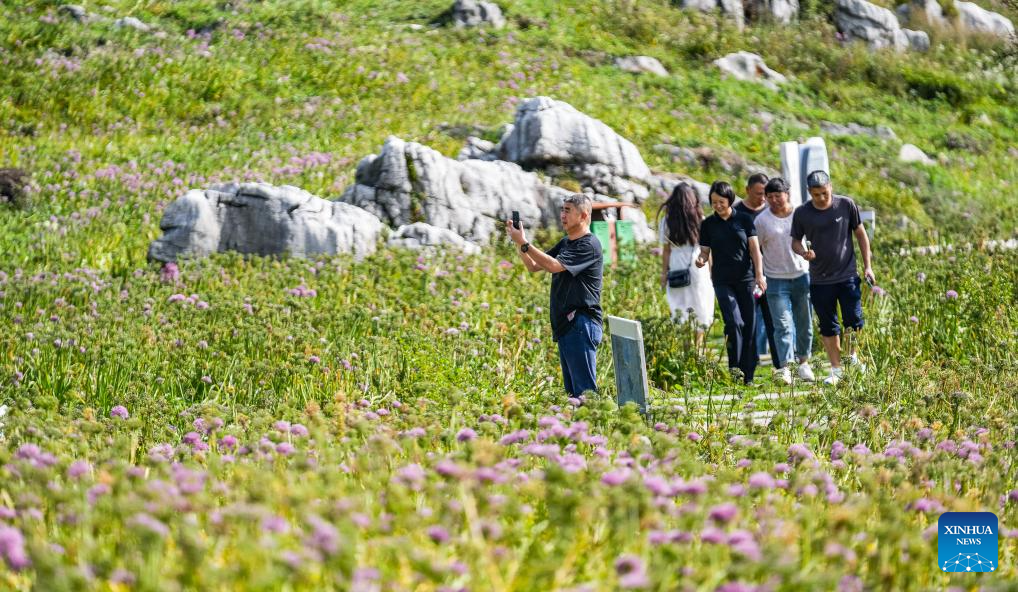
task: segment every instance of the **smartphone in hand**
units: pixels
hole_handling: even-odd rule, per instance
[[[512,223],[514,229],[521,229],[520,220],[520,216],[518,211],[512,211]]]

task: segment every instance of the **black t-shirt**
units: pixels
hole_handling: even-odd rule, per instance
[[[546,253],[558,260],[567,270],[552,275],[550,298],[550,313],[553,336],[553,340],[557,342],[571,328],[573,320],[568,319],[569,313],[584,314],[599,324],[603,321],[600,300],[602,284],[603,260],[602,246],[593,234],[589,233],[574,240],[569,240],[567,236]]]
[[[791,235],[794,240],[801,240],[805,235],[817,257],[810,263],[810,280],[812,284],[823,285],[840,283],[855,277],[858,273],[853,244],[853,234],[861,222],[858,208],[852,199],[844,196],[834,195],[830,206],[824,210],[818,210],[810,200],[794,210],[792,222]]]
[[[757,236],[753,218],[749,215],[735,209],[726,221],[715,213],[703,220],[700,233],[700,246],[710,247],[713,260],[712,273],[712,283],[717,284],[727,284],[754,281],[754,272],[748,242],[750,237]]]
[[[734,207],[736,211],[744,213],[748,215],[755,221],[756,217],[760,214],[768,209],[766,202],[761,209],[757,210],[752,209],[746,205],[744,200],[740,200]]]

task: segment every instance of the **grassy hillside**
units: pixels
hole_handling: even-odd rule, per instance
[[[928,55],[896,55],[837,45],[823,14],[830,3],[810,0],[801,27],[739,31],[708,16],[682,13],[666,2],[503,2],[511,25],[499,32],[429,27],[447,8],[443,2],[186,1],[88,3],[86,10],[104,17],[137,16],[159,33],[113,29],[109,20],[75,23],[51,2],[0,2],[0,167],[20,166],[34,175],[30,203],[0,207],[0,590],[422,590],[925,590],[973,586],[971,574],[942,574],[937,560],[937,516],[944,511],[995,511],[999,518],[999,568],[977,583],[1004,590],[1017,578],[1018,264],[1012,254],[975,250],[896,256],[900,244],[1014,235],[1017,125],[1014,70],[1002,69],[986,40],[947,39]],[[547,325],[547,276],[527,275],[504,242],[475,256],[383,250],[367,258],[272,259],[225,254],[180,263],[179,274],[144,261],[164,206],[184,191],[216,181],[258,179],[336,197],[353,179],[354,164],[393,133],[455,155],[467,131],[493,138],[522,96],[551,95],[603,120],[635,142],[653,168],[711,180],[721,170],[684,170],[651,149],[658,143],[726,149],[775,168],[777,141],[815,134],[821,121],[891,126],[901,141],[828,137],[837,188],[880,210],[875,266],[880,286],[863,294],[867,327],[856,340],[868,371],[853,371],[835,388],[778,385],[761,369],[757,388],[730,380],[712,328],[711,348],[693,348],[691,329],[675,327],[657,285],[660,263],[649,246],[633,265],[605,272],[604,311],[643,320],[654,407],[649,417],[616,405],[611,348],[598,349],[599,393],[567,400]],[[719,78],[710,61],[740,48],[755,51],[793,80],[780,92]],[[667,78],[627,75],[611,65],[613,56],[654,55],[673,73]],[[899,142],[913,142],[945,162],[932,168],[896,164]],[[906,231],[893,228],[900,213],[916,222]]]
[[[64,262],[124,270],[142,263],[147,242],[156,236],[161,206],[187,188],[204,186],[212,179],[252,178],[295,184],[326,197],[337,195],[352,179],[354,164],[391,134],[424,142],[451,156],[462,146],[455,125],[494,128],[511,119],[518,98],[542,94],[559,98],[604,121],[635,142],[653,168],[686,172],[707,180],[725,175],[719,170],[686,170],[650,149],[659,142],[730,149],[758,163],[778,166],[776,143],[817,133],[820,120],[890,125],[902,142],[912,142],[948,163],[927,169],[895,162],[900,143],[869,138],[829,138],[837,186],[894,223],[901,212],[922,226],[919,236],[935,228],[951,235],[1002,236],[1014,232],[1016,217],[1007,197],[1018,178],[1018,160],[1008,149],[1018,147],[1014,72],[995,69],[992,51],[968,49],[949,39],[928,55],[873,53],[859,46],[838,47],[832,26],[818,18],[795,28],[736,30],[705,15],[683,13],[666,2],[618,2],[517,2],[505,5],[511,27],[497,32],[433,29],[427,26],[445,10],[445,2],[112,2],[110,11],[89,3],[88,11],[111,18],[131,14],[161,30],[159,35],[112,27],[110,22],[77,23],[55,11],[57,2],[3,3],[0,36],[5,82],[0,98],[0,163],[29,169],[39,186],[32,209],[0,215],[0,247],[20,264]],[[710,60],[741,48],[761,53],[770,65],[794,79],[781,93],[720,78]],[[673,73],[667,79],[619,72],[610,62],[615,55],[654,55]],[[761,110],[777,116],[768,127],[755,114]]]

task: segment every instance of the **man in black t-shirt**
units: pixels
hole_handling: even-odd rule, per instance
[[[766,354],[769,346],[772,357],[772,363],[778,376],[782,374],[777,370],[781,364],[776,354],[777,348],[775,337],[774,326],[766,293],[755,298],[755,325],[756,329],[755,346],[758,357]],[[738,202],[733,209],[738,212],[745,213],[755,220],[760,214],[768,209],[768,205],[765,199],[765,187],[769,179],[765,173],[755,173],[748,178],[745,193],[746,197]]]
[[[861,300],[861,285],[853,243],[853,236],[859,245],[865,280],[872,285],[875,281],[868,236],[861,222],[858,207],[850,198],[833,194],[830,177],[825,171],[812,171],[807,178],[807,185],[811,200],[794,210],[791,231],[791,247],[794,252],[810,262],[810,299],[818,318],[822,341],[831,365],[831,373],[823,382],[829,385],[835,384],[843,377],[841,343],[842,328],[858,331],[863,328],[864,322]],[[849,350],[847,361],[862,369],[857,356]],[[808,250],[801,242],[804,236],[808,240]],[[841,323],[838,318],[838,308],[841,312]]]
[[[560,214],[560,220],[567,235],[546,253],[527,242],[523,229],[514,228],[511,221],[507,221],[507,231],[511,240],[518,245],[521,258],[529,272],[546,271],[552,273],[550,300],[550,311],[553,340],[558,343],[565,390],[576,397],[587,391],[596,391],[596,350],[602,338],[602,312],[600,304],[603,262],[602,245],[589,230],[592,207],[591,199],[583,194],[575,194],[565,199]]]

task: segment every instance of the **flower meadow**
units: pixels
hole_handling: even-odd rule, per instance
[[[922,589],[973,585],[972,575],[936,572],[936,519],[942,511],[994,511],[1000,517],[1000,570],[977,581],[991,587],[1014,579],[1018,515],[1014,468],[1018,266],[1006,255],[971,252],[940,260],[923,256],[888,261],[881,294],[867,297],[868,330],[858,342],[873,369],[832,389],[805,390],[802,405],[823,419],[805,420],[789,408],[767,426],[747,424],[718,408],[710,421],[668,408],[644,418],[633,407],[616,407],[609,347],[599,350],[601,394],[569,400],[560,389],[556,354],[546,331],[546,284],[492,251],[473,257],[384,251],[368,259],[274,260],[220,256],[167,269],[143,268],[119,279],[88,269],[57,273],[0,272],[4,417],[0,447],[0,582],[12,589],[270,589],[447,590],[574,589]],[[668,314],[663,300],[645,297],[658,267],[647,251],[636,267],[607,273],[606,310],[653,321]],[[655,397],[681,397],[711,389],[753,395],[726,381],[710,349],[670,362],[683,379]],[[672,341],[648,337],[648,352],[667,350]]]
[[[680,12],[669,2],[515,2],[507,31],[455,31],[429,27],[450,2],[112,2],[84,7],[93,18],[77,23],[52,2],[0,3],[0,166],[27,170],[32,182],[19,204],[0,204],[0,590],[348,590],[352,591],[853,590],[1008,589],[1018,577],[1018,432],[1018,263],[1011,253],[989,250],[980,238],[1007,238],[1016,226],[1009,191],[1018,177],[1010,152],[1018,129],[1011,82],[985,83],[983,57],[947,45],[910,58],[829,45],[827,24],[807,23],[792,40],[779,30],[754,29],[754,50],[796,78],[781,95],[718,77],[706,64],[750,40],[714,18]],[[160,266],[144,259],[165,205],[188,189],[236,179],[296,185],[333,198],[353,181],[355,163],[394,133],[456,155],[466,130],[493,140],[522,96],[552,94],[605,121],[634,142],[655,169],[677,167],[650,148],[660,142],[722,145],[773,165],[773,137],[793,138],[827,120],[892,124],[902,140],[942,148],[939,169],[908,169],[892,163],[898,149],[867,136],[831,141],[836,187],[881,210],[874,259],[879,285],[864,295],[867,328],[856,340],[868,368],[833,387],[744,387],[728,379],[716,325],[703,348],[694,348],[691,328],[673,325],[658,287],[659,251],[641,246],[634,265],[606,271],[603,304],[606,313],[642,321],[652,394],[649,414],[617,406],[609,341],[598,350],[599,394],[567,399],[548,325],[548,278],[527,275],[506,243],[487,246],[480,255],[383,249],[367,258],[272,259],[225,254]],[[985,574],[944,574],[937,569],[937,518],[944,511],[994,511],[1000,519],[1000,570]],[[610,55],[654,54],[673,76],[639,79],[610,67]],[[910,246],[974,241],[973,248],[928,252]],[[110,24],[129,14],[154,27],[147,33]],[[976,100],[955,106],[936,92],[955,89]],[[913,221],[903,231],[885,223],[901,212]],[[556,233],[539,232],[534,243],[549,247]],[[725,175],[708,162],[698,177]]]

